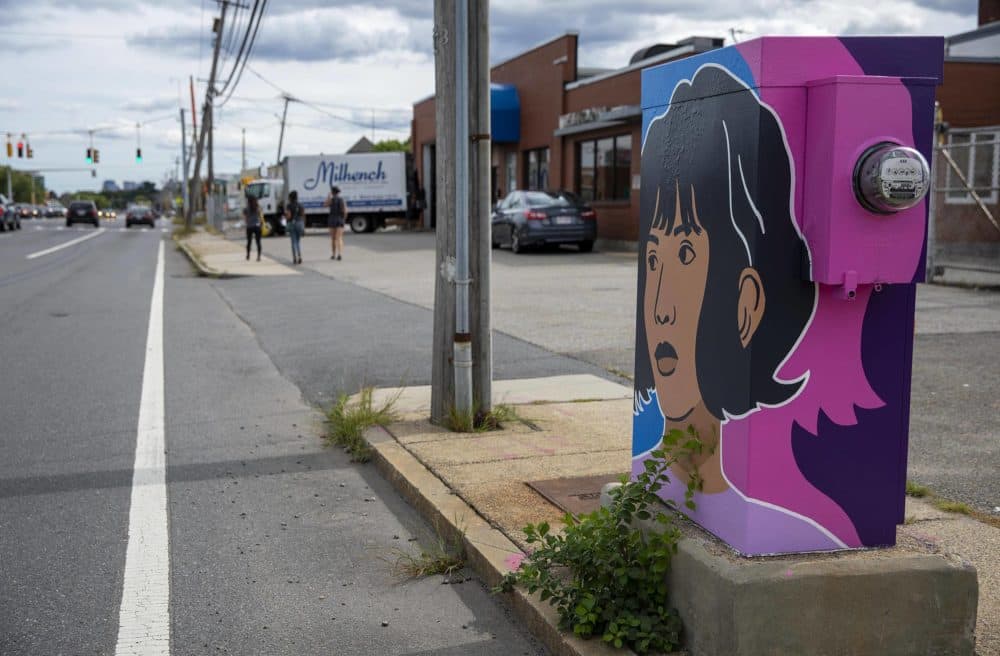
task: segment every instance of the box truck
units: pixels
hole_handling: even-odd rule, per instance
[[[332,186],[337,186],[348,207],[348,222],[353,232],[371,232],[385,225],[387,220],[407,218],[408,202],[411,197],[410,155],[403,152],[379,152],[335,155],[310,155],[286,156],[279,165],[277,177],[253,179],[245,187],[246,193],[258,198],[266,221],[270,224],[273,234],[284,234],[285,228],[284,207],[290,191],[297,191],[299,201],[306,211],[306,227],[327,226],[329,210],[324,204]]]

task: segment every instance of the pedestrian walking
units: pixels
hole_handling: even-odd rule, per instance
[[[257,261],[261,260],[261,226],[262,218],[258,199],[254,196],[247,194],[247,203],[244,212],[247,242],[246,247],[247,254],[245,259],[250,260],[252,240],[256,238],[257,254]]]
[[[285,214],[287,221],[288,230],[291,240],[293,264],[302,264],[301,247],[301,239],[304,235],[305,226],[304,217],[304,210],[302,206],[298,201],[297,190],[292,190],[289,194],[289,200],[285,210]]]
[[[329,224],[331,240],[331,260],[341,260],[343,251],[343,233],[348,214],[346,203],[344,199],[340,196],[340,189],[336,186],[331,186],[331,191],[324,204],[329,208]]]

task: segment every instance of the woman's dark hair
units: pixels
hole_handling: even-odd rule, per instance
[[[331,186],[331,193],[334,194],[338,194],[340,193],[340,189],[339,187],[334,185],[335,186]]]
[[[802,267],[808,252],[791,216],[792,190],[791,162],[777,117],[745,86],[720,67],[706,66],[674,89],[668,112],[650,123],[641,155],[640,244],[637,317],[635,390],[643,396],[655,385],[647,348],[643,299],[646,275],[645,240],[655,222],[658,229],[673,221],[679,188],[681,217],[693,217],[692,186],[697,210],[697,221],[709,237],[709,266],[696,338],[696,371],[700,393],[708,411],[717,418],[742,415],[761,404],[777,405],[793,397],[803,383],[775,381],[776,370],[795,344],[809,320],[815,303],[815,285],[805,280]],[[761,322],[746,349],[741,343],[737,315],[741,270],[752,266],[761,278],[766,303]],[[653,217],[658,193],[661,216]]]
[[[298,195],[296,190],[293,190],[289,192],[289,200],[293,202],[297,201]]]
[[[248,211],[253,213],[257,212],[259,204],[257,197],[247,193],[247,205]]]

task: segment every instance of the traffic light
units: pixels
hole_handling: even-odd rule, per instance
[[[99,150],[95,148],[94,150],[93,148],[93,163],[99,163]]]
[[[17,144],[17,150],[18,158],[23,158],[24,156],[24,145],[23,141],[19,141]]]
[[[30,145],[29,143],[27,146],[27,152],[26,154],[29,159],[33,158],[33,150]]]
[[[6,140],[6,149],[7,157],[10,158],[13,156],[13,146],[10,140],[10,135],[8,132]]]
[[[136,162],[141,164],[142,160],[142,153],[141,148],[137,148],[136,151]]]
[[[89,148],[86,151],[86,162],[89,164],[93,163],[93,149]]]

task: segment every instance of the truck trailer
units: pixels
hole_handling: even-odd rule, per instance
[[[280,177],[254,179],[246,185],[246,193],[258,197],[264,216],[274,234],[283,234],[285,230],[284,208],[290,191],[297,191],[299,201],[306,213],[306,227],[327,226],[329,210],[324,204],[332,186],[337,186],[347,205],[349,224],[353,232],[372,232],[393,219],[406,219],[408,215],[408,202],[412,196],[409,154],[402,152],[377,152],[334,155],[305,155],[284,157],[279,166]]]

